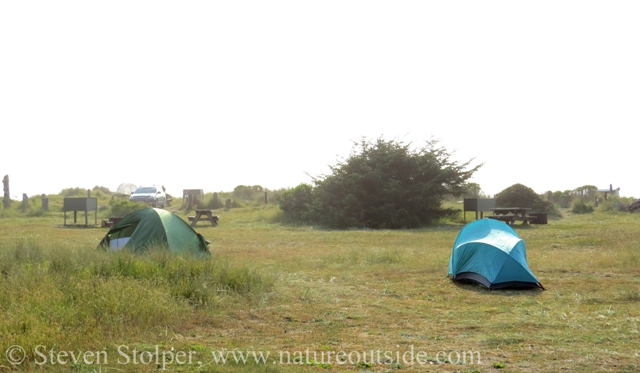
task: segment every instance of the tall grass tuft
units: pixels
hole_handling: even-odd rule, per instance
[[[102,348],[104,340],[126,340],[129,335],[151,335],[167,328],[180,328],[189,323],[183,316],[197,309],[214,307],[222,299],[237,296],[242,298],[260,296],[273,289],[276,278],[274,274],[260,272],[247,266],[237,265],[211,257],[206,259],[186,256],[177,256],[151,249],[146,255],[135,255],[129,252],[107,252],[93,248],[88,250],[67,248],[59,244],[46,247],[33,238],[0,241],[0,333],[17,345],[35,346],[45,343],[62,349],[80,345],[84,348]]]
[[[150,249],[147,255],[140,256],[126,251],[114,253],[106,253],[100,260],[93,263],[89,266],[89,270],[94,276],[102,278],[130,278],[143,281],[150,281],[156,286],[164,287],[173,297],[186,300],[192,305],[203,306],[215,305],[217,298],[231,294],[246,295],[257,295],[272,291],[276,278],[275,274],[263,273],[245,266],[234,265],[214,257],[205,258],[194,256],[174,256],[165,251]]]

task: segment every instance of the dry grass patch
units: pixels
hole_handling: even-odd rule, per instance
[[[116,357],[119,343],[149,350],[155,347],[195,352],[203,364],[171,364],[169,371],[232,372],[393,372],[479,372],[638,371],[640,277],[638,268],[640,241],[635,234],[640,218],[634,215],[606,214],[574,215],[543,226],[514,227],[525,241],[530,266],[547,291],[490,291],[478,286],[451,283],[446,272],[452,245],[462,224],[448,224],[421,230],[380,231],[362,230],[336,231],[280,225],[275,207],[215,211],[221,218],[218,227],[200,226],[196,227],[211,243],[214,261],[206,264],[170,257],[144,258],[96,254],[95,247],[105,231],[100,229],[61,229],[49,218],[29,218],[18,227],[12,220],[0,219],[0,229],[9,234],[0,238],[0,269],[8,274],[2,279],[0,327],[7,343],[33,345],[55,343],[58,348],[73,349],[105,348]],[[211,352],[270,352],[267,363],[216,363]],[[424,350],[426,364],[398,361],[398,355]],[[361,363],[343,364],[335,359],[338,352],[361,354]],[[133,365],[108,366],[125,371],[157,371],[156,365]],[[372,364],[362,361],[363,353],[380,350],[383,359]],[[25,366],[27,370],[66,371],[63,366]],[[76,371],[90,371],[93,366],[79,365]],[[280,362],[280,353],[291,360]],[[236,280],[246,286],[231,286]]]

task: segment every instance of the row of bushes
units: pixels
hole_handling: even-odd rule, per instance
[[[42,207],[43,203],[40,195],[30,197],[26,206],[20,200],[11,200],[9,209],[0,207],[0,218],[21,216],[38,217],[62,211],[64,198],[74,198],[91,196],[98,199],[99,212],[100,218],[115,217],[121,217],[139,209],[148,207],[146,205],[130,202],[126,196],[117,196],[106,187],[96,186],[89,190],[77,187],[63,189],[59,194],[46,195],[50,206],[46,212]],[[185,208],[198,208],[219,209],[225,207],[225,200],[230,199],[232,208],[263,205],[266,193],[271,201],[277,201],[280,195],[286,189],[270,190],[258,185],[249,186],[239,185],[231,192],[206,193],[202,200],[197,200],[190,206],[183,206]],[[183,200],[181,198],[172,200],[174,205],[181,206]]]
[[[186,209],[195,208],[219,209],[224,208],[226,200],[230,200],[230,208],[237,208],[264,205],[266,192],[270,202],[278,203],[289,221],[305,222],[313,219],[306,215],[310,210],[311,193],[314,187],[308,184],[301,184],[295,188],[289,189],[269,190],[258,185],[251,186],[239,185],[231,192],[206,193],[202,200],[197,200],[190,206],[182,206]],[[592,203],[586,202],[584,195],[572,193],[554,193],[551,201],[547,200],[545,195],[538,195],[532,189],[520,184],[516,184],[495,195],[497,207],[520,206],[531,207],[533,211],[546,213],[550,216],[560,216],[559,208],[570,208],[572,212],[577,214],[594,212],[595,198]],[[91,195],[99,199],[99,212],[102,217],[121,217],[148,206],[120,198],[113,198],[111,193],[107,188],[96,186],[91,191]],[[47,214],[41,207],[39,197],[29,199],[28,207],[24,209],[21,201],[11,201],[10,209],[0,209],[0,218],[4,218],[20,216],[39,217]],[[79,197],[87,195],[87,190],[80,188],[67,188],[57,195],[50,195],[50,212],[57,212],[61,210],[63,199],[69,197]],[[609,211],[621,211],[632,202],[633,198],[623,198],[616,196],[610,196],[607,200],[599,202],[600,210]],[[397,216],[406,225],[406,219],[402,217],[403,211],[377,211],[388,216]],[[452,210],[441,216],[450,218],[456,215],[458,210]],[[179,204],[180,200],[173,202]]]
[[[634,199],[630,198],[613,196],[606,200],[600,201],[599,200],[596,206],[595,200],[593,204],[587,203],[581,198],[575,198],[572,202],[571,209],[572,213],[581,214],[594,212],[596,208],[601,211],[607,211],[611,212],[616,211],[626,211],[626,209]]]
[[[231,208],[237,208],[253,206],[260,206],[265,204],[265,194],[267,198],[267,203],[278,202],[281,195],[287,190],[283,188],[275,190],[270,190],[258,185],[250,186],[238,185],[233,192],[215,192],[205,193],[203,199],[196,199],[191,206],[182,206],[185,208],[221,209],[226,207],[226,201],[229,200]]]

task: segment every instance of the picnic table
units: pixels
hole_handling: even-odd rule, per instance
[[[536,216],[528,215],[531,208],[515,207],[503,207],[499,208],[495,208],[489,209],[493,212],[493,216],[488,216],[488,218],[499,220],[504,222],[512,226],[516,221],[521,221],[524,223],[529,223],[535,220]]]
[[[212,215],[212,210],[208,209],[196,209],[196,215],[194,216],[189,216],[188,218],[191,223],[191,227],[195,227],[197,222],[202,218],[203,219],[210,221],[213,226],[216,226],[219,219],[219,217],[214,215]]]

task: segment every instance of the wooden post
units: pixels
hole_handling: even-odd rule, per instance
[[[264,202],[266,206],[268,203],[268,195],[266,190],[264,193]]]
[[[9,209],[11,203],[9,189],[9,179],[8,175],[5,175],[3,179],[4,188],[2,189],[4,190],[3,203],[5,209]]]
[[[226,210],[230,210],[231,206],[231,199],[227,199],[225,202],[225,208]]]
[[[44,211],[48,211],[49,209],[49,199],[45,196],[47,195],[43,194],[41,195],[42,203],[42,210]]]
[[[217,192],[214,192],[213,195],[212,207],[215,208],[219,208],[219,197]]]
[[[28,197],[26,193],[23,193],[22,202],[22,209],[25,210],[28,208]]]
[[[91,190],[89,189],[87,189],[87,198],[91,198]]]

